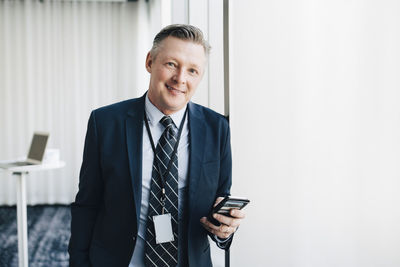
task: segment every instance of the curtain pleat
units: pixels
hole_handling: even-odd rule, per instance
[[[130,2],[34,1],[9,1],[0,1],[0,160],[14,159],[27,154],[33,132],[37,130],[50,132],[48,148],[58,148],[61,152],[61,158],[67,165],[63,169],[30,173],[27,182],[27,204],[52,203],[69,203],[73,201],[78,188],[78,181],[87,121],[91,110],[107,104],[141,95],[146,89],[148,76],[144,66],[145,56],[152,44],[148,32],[151,27],[149,18],[150,4],[144,1]],[[0,171],[0,205],[12,205],[16,203],[15,179]]]

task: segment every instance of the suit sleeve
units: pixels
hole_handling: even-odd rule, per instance
[[[75,202],[71,204],[71,236],[68,249],[70,256],[70,266],[90,266],[89,251],[93,232],[98,212],[101,206],[101,202],[103,191],[103,181],[101,175],[99,143],[99,138],[96,124],[95,113],[92,112],[89,119],[85,142],[82,165],[80,171],[79,186],[79,190],[76,196]]]
[[[230,129],[228,124],[227,124],[224,137],[221,148],[220,174],[219,185],[218,184],[217,196],[226,196],[230,195],[230,190],[232,183],[232,161],[231,150],[230,133]],[[221,239],[214,235],[210,234],[211,239],[215,241],[218,247],[225,250],[228,250],[232,242],[233,238],[233,234],[226,239]]]

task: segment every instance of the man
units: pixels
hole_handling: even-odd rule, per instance
[[[72,217],[69,250],[71,266],[212,266],[207,235],[217,242],[218,247],[229,249],[233,235],[244,216],[243,211],[231,210],[232,218],[220,215],[215,218],[222,223],[216,227],[205,218],[211,208],[230,192],[231,180],[231,155],[229,127],[225,117],[190,101],[204,73],[209,47],[200,30],[190,25],[171,25],[161,30],[154,39],[153,46],[146,59],[146,69],[151,74],[149,88],[144,96],[107,106],[93,111],[89,119],[80,178],[79,191],[71,208]]]

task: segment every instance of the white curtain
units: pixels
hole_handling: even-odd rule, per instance
[[[40,1],[28,0],[24,1],[0,1],[0,160],[12,159],[26,154],[29,147],[33,131],[38,130],[50,132],[48,148],[60,148],[61,158],[67,164],[65,168],[51,171],[31,173],[27,181],[27,204],[52,203],[70,203],[74,198],[78,188],[78,180],[88,116],[92,109],[121,100],[141,95],[146,89],[148,76],[144,67],[145,56],[151,44],[152,31],[157,28],[151,16],[151,2],[94,2]],[[15,180],[0,171],[0,205],[12,205],[16,203]]]

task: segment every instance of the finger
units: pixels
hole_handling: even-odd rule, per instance
[[[221,223],[235,228],[239,226],[241,222],[241,219],[237,218],[228,217],[220,214],[214,214],[213,217]]]
[[[204,228],[211,233],[219,237],[220,238],[224,239],[227,238],[233,234],[233,232],[228,230],[229,231],[221,231],[220,229],[216,230],[217,229],[210,228],[206,225],[203,224]]]
[[[207,225],[206,224],[202,224],[202,225],[208,232],[212,233],[216,231],[217,230],[215,230],[211,228]]]
[[[206,230],[215,235],[219,237],[224,239],[229,237],[232,233],[233,234],[236,229],[230,227],[225,225],[216,226],[210,222],[204,217],[200,220],[202,224],[202,225]]]
[[[235,229],[229,226],[221,224],[218,231],[217,231],[216,235],[221,238],[226,238],[232,235],[235,231]]]
[[[236,229],[233,227],[226,225],[221,224],[219,231],[222,233],[226,233],[230,234],[234,233]]]
[[[205,229],[211,233],[216,234],[216,235],[219,234],[219,227],[214,225],[215,224],[210,223],[204,216],[200,221],[201,221],[202,225]]]
[[[200,218],[202,219],[200,220],[203,225],[206,226],[210,229],[217,231],[219,231],[220,227],[221,226],[217,226],[215,225],[209,221],[208,220],[206,217],[202,217],[204,218]]]
[[[245,218],[245,214],[244,210],[235,209],[231,209],[230,211],[230,215],[236,218],[244,219]]]

